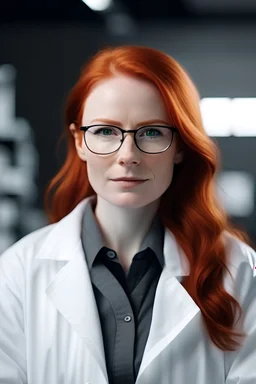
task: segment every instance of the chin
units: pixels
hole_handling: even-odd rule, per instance
[[[130,193],[126,193],[121,196],[113,196],[112,194],[111,198],[109,197],[110,198],[105,197],[105,200],[114,205],[121,208],[141,208],[155,201],[155,199],[149,199],[145,200],[145,196],[141,195],[141,196],[134,194]]]

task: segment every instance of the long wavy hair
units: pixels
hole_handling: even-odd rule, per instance
[[[69,128],[70,124],[74,123],[78,130],[81,124],[84,103],[92,88],[99,82],[120,73],[146,80],[157,87],[163,99],[171,122],[179,131],[178,137],[184,149],[184,157],[182,163],[175,165],[172,183],[161,197],[159,211],[163,224],[172,232],[188,259],[190,267],[190,275],[184,277],[181,283],[199,307],[203,317],[203,323],[213,343],[220,349],[232,351],[241,346],[235,337],[243,337],[247,335],[234,330],[236,314],[242,315],[242,309],[238,302],[224,289],[223,278],[225,272],[230,273],[227,266],[227,253],[223,238],[224,231],[247,243],[251,242],[247,234],[235,228],[224,209],[219,204],[215,195],[215,177],[220,165],[219,151],[213,140],[208,137],[203,126],[200,108],[198,91],[186,71],[172,58],[166,54],[152,48],[136,46],[107,47],[92,57],[82,70],[79,78],[68,97],[65,112],[65,136],[67,140],[67,154],[64,164],[48,185],[45,194],[45,207],[50,223],[57,222],[73,210],[83,198],[96,194],[89,182],[86,163],[79,159],[76,150],[74,140]]]

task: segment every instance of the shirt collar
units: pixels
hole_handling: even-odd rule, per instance
[[[91,199],[86,206],[84,211],[82,223],[82,231],[81,238],[83,247],[87,261],[88,266],[89,270],[91,269],[94,261],[98,253],[105,245],[103,237],[93,211],[93,207],[95,203],[95,199]],[[163,245],[164,241],[164,227],[159,216],[160,215],[156,215],[153,221],[150,229],[144,239],[139,252],[144,250],[148,247],[152,249],[156,256],[162,268],[164,267]]]

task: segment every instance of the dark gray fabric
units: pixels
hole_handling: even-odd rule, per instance
[[[164,264],[163,250],[164,236],[164,228],[159,217],[156,216],[148,233],[144,240],[140,250],[134,257],[126,276],[115,251],[106,247],[99,227],[94,215],[95,200],[88,203],[84,213],[82,227],[82,242],[86,260],[88,266],[101,323],[107,369],[110,384],[134,384],[138,373],[149,332],[152,316],[152,312],[156,289]]]

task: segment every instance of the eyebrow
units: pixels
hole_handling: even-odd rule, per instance
[[[151,120],[143,121],[137,124],[136,123],[136,127],[144,126],[145,125],[158,124],[171,125],[168,122],[160,119],[153,119]],[[91,123],[98,122],[102,122],[108,124],[119,126],[122,126],[122,123],[119,121],[112,120],[110,119],[102,118],[98,118],[93,120],[92,119]]]

